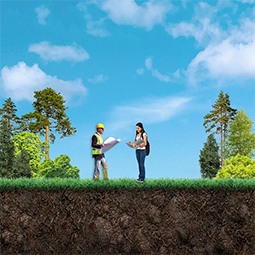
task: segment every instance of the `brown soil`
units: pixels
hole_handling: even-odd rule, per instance
[[[114,254],[255,254],[255,191],[200,190],[170,190],[166,191],[158,190],[129,191],[125,190],[77,191],[64,190],[60,191],[33,191],[21,190],[9,191],[0,191],[1,247],[1,254]]]

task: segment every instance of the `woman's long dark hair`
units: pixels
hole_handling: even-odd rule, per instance
[[[140,122],[135,125],[138,126],[142,129],[141,132],[141,138],[143,138],[143,133],[145,133],[145,131],[142,123]],[[137,134],[140,132],[136,131],[136,137],[137,135]]]

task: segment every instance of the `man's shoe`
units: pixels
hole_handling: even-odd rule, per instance
[[[145,182],[139,179],[137,179],[136,182],[141,183]]]

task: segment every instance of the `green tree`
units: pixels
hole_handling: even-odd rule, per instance
[[[202,178],[211,178],[215,177],[220,168],[220,164],[219,147],[213,134],[210,134],[207,139],[206,143],[204,143],[204,146],[202,150],[200,150],[199,162],[200,166],[200,171],[202,175]]]
[[[5,119],[0,127],[0,177],[3,178],[10,178],[13,168],[13,166],[15,158],[15,148],[14,143],[11,138],[11,131],[8,127],[8,123]]]
[[[61,138],[66,137],[72,135],[76,133],[76,128],[71,127],[71,123],[68,117],[65,112],[68,108],[64,106],[65,101],[66,102],[60,94],[55,92],[52,88],[47,88],[41,91],[36,91],[34,96],[36,100],[33,104],[34,112],[29,113],[22,116],[23,123],[23,127],[24,131],[30,130],[32,132],[36,134],[38,133],[41,135],[46,135],[46,141],[49,145],[49,137],[53,144],[55,140],[55,136],[52,132],[53,128],[57,134],[61,134]],[[46,159],[49,159],[49,151],[47,148],[47,154]]]
[[[80,170],[75,166],[70,165],[70,158],[66,155],[59,155],[61,156],[55,158],[54,163],[52,160],[48,159],[44,160],[40,167],[40,175],[41,177],[52,178],[80,178],[79,173]]]
[[[15,147],[15,154],[18,156],[21,152],[23,148],[27,153],[29,158],[29,164],[31,168],[33,176],[33,178],[39,178],[39,171],[38,169],[42,159],[46,156],[46,150],[49,146],[46,142],[42,142],[39,136],[35,135],[34,133],[26,132],[21,132],[14,136],[13,139]]]
[[[227,93],[224,95],[223,91],[221,91],[217,100],[214,105],[212,105],[213,109],[210,113],[204,116],[205,121],[204,122],[203,126],[205,126],[206,132],[211,132],[213,128],[215,131],[211,133],[214,134],[220,134],[221,140],[221,166],[225,165],[224,164],[224,160],[225,142],[227,134],[229,121],[233,120],[234,117],[236,113],[236,109],[231,108],[230,105],[229,95]]]
[[[2,125],[5,120],[7,121],[7,125],[8,127],[11,131],[11,135],[15,135],[19,131],[21,122],[20,118],[16,115],[17,110],[15,105],[12,101],[11,98],[8,98],[3,105],[3,107],[4,108],[0,109],[0,115],[1,119],[0,121],[0,125]]]
[[[29,164],[29,158],[27,153],[25,149],[22,149],[20,154],[17,156],[16,157],[11,175],[12,178],[20,178],[24,177],[27,178],[31,178],[32,176],[32,171]]]
[[[54,161],[53,161],[50,159],[46,159],[40,164],[39,169],[39,173],[40,177],[51,178],[55,177],[54,174]]]
[[[238,154],[243,156],[247,156],[251,158],[255,156],[254,152],[255,150],[255,134],[253,130],[252,129],[253,122],[248,118],[244,110],[241,109],[240,111],[238,110],[232,122],[230,122],[229,129],[229,134],[227,138],[226,145],[225,157],[228,158],[235,156]]]
[[[238,154],[234,157],[229,158],[231,159],[226,159],[225,164],[220,170],[217,175],[215,179],[226,178],[254,178],[255,176],[255,160],[251,159],[250,158],[246,156],[242,156]]]

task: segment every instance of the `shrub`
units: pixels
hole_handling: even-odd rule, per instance
[[[238,154],[234,157],[231,157],[231,158],[225,161],[225,165],[221,168],[216,177],[216,179],[225,178],[254,178],[255,176],[255,160],[251,159],[250,158],[246,156],[242,156]]]

